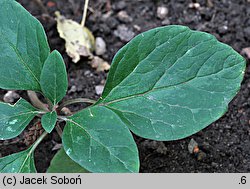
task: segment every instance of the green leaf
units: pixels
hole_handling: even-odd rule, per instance
[[[42,125],[46,132],[51,133],[51,132],[54,128],[56,124],[57,119],[57,115],[56,111],[51,111],[53,112],[49,112],[43,115],[41,121]]]
[[[0,172],[3,173],[36,173],[36,170],[34,162],[34,156],[33,149],[31,148],[27,149],[27,150],[17,153],[1,158],[0,159]]]
[[[58,51],[53,51],[49,56],[47,60],[46,60],[42,71],[40,80],[41,86],[42,91],[47,98],[55,105],[66,95],[68,85],[67,74],[65,64],[61,55]]]
[[[107,108],[103,107],[91,107],[86,109],[85,109],[74,115],[69,118],[63,132],[63,145],[66,152],[69,157],[83,167],[92,172],[139,172],[139,160],[137,147],[130,132],[126,126],[117,115]]]
[[[128,127],[136,134],[142,137],[158,140],[174,140],[184,138],[193,134],[204,128],[222,116],[226,111],[229,103],[238,92],[243,77],[246,64],[244,58],[230,47],[216,40],[215,37],[207,33],[190,30],[188,27],[173,25],[154,29],[141,34],[136,37],[119,51],[114,58],[103,94],[97,105],[106,107],[110,109],[119,116]]]
[[[29,123],[39,112],[31,105],[26,101],[24,99],[20,99],[15,105],[12,105],[5,103],[0,102],[0,139],[3,140],[13,138],[19,135],[25,128]]]
[[[0,88],[8,89],[23,90],[29,90],[40,91],[40,86],[39,81],[41,72],[44,62],[47,58],[50,51],[44,30],[40,22],[27,12],[20,4],[13,0],[1,0],[0,3],[0,61]]]
[[[87,173],[88,171],[86,170],[69,158],[69,156],[65,153],[64,149],[60,149],[54,157],[51,162],[50,166],[47,171],[47,173]]]

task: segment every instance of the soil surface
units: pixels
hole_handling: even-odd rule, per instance
[[[110,3],[106,0],[91,0],[86,25],[93,33],[97,37],[102,37],[105,41],[107,45],[107,53],[101,57],[110,63],[115,54],[130,38],[139,33],[155,27],[171,24],[179,24],[188,26],[193,29],[205,31],[215,35],[219,40],[232,46],[237,51],[241,53],[242,49],[250,46],[250,2],[247,0],[199,0],[195,1],[189,0],[143,0],[131,1],[111,0]],[[250,68],[248,65],[241,89],[238,94],[230,104],[228,112],[220,119],[200,132],[185,139],[171,142],[159,142],[148,140],[134,136],[140,153],[141,168],[139,172],[250,172],[250,166]],[[36,0],[18,0],[29,12],[40,20],[45,28],[51,48],[59,50],[62,54],[66,63],[69,75],[69,90],[65,99],[80,97],[95,99],[99,98],[95,90],[95,86],[102,85],[105,81],[107,73],[103,72],[97,72],[88,65],[88,61],[83,58],[78,64],[74,64],[65,52],[64,40],[60,39],[56,27],[54,12],[58,10],[67,17],[80,22],[82,15],[84,0],[42,0],[43,7],[38,5]],[[35,153],[35,161],[38,172],[45,172],[57,150],[52,150],[56,145],[61,143],[60,138],[55,131],[40,144]],[[20,136],[12,140],[4,141],[0,141],[0,157],[28,148],[23,142],[23,133]],[[188,145],[193,138],[199,145],[199,150],[194,154],[190,154],[188,150]],[[167,8],[167,14],[157,14],[157,8],[163,6]],[[79,105],[69,107],[73,110],[77,110],[83,107]],[[0,99],[2,100],[4,94],[8,91],[0,90]],[[25,92],[17,91],[18,94],[27,99]]]

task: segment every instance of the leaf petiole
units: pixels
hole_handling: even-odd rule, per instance
[[[67,106],[70,105],[78,103],[87,103],[92,104],[96,103],[96,101],[91,99],[83,98],[75,98],[77,99],[68,100],[61,104],[58,108],[58,110],[62,111],[61,110],[62,108]]]
[[[41,102],[36,93],[37,92],[31,91],[27,91],[28,96],[31,102],[35,107],[45,111],[45,112],[49,112],[50,111],[46,105],[42,102]]]
[[[43,133],[35,142],[32,146],[30,151],[29,154],[33,153],[36,148],[47,135],[48,133],[47,132],[43,132]]]

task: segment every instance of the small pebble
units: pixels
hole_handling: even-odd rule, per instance
[[[88,76],[92,73],[90,72],[92,71],[88,70],[84,72],[84,76]]]
[[[4,102],[8,103],[12,103],[16,101],[16,100],[20,98],[20,95],[18,94],[14,91],[9,91],[4,95],[3,100]]]
[[[156,141],[146,140],[142,142],[142,145],[147,148],[155,150],[156,152],[161,154],[166,155],[168,151],[167,147],[165,145],[162,141]]]
[[[116,27],[120,24],[118,20],[119,19],[113,18],[115,17],[111,17],[109,18],[104,22],[111,28],[109,29],[113,29],[118,28]]]
[[[84,90],[84,89],[83,85],[77,85],[77,92],[80,92]],[[91,75],[90,76],[91,78]]]
[[[206,154],[202,151],[199,151],[198,155],[197,156],[197,160],[200,161],[204,160],[206,158]]]
[[[218,32],[221,34],[223,34],[227,33],[228,29],[228,26],[224,25],[225,26],[222,26],[218,28]]]
[[[120,38],[122,41],[127,42],[131,40],[135,35],[135,33],[125,25],[119,25],[117,29],[117,30],[114,31],[114,35]]]
[[[68,92],[69,94],[72,93],[76,92],[77,90],[76,86],[74,85],[73,85]]]
[[[95,85],[95,90],[97,95],[101,95],[103,91],[104,87],[103,85],[97,85],[96,87]]]
[[[120,11],[118,14],[118,18],[121,22],[128,23],[133,21],[132,17],[129,16],[126,11]]]
[[[103,23],[99,25],[99,31],[106,35],[109,35],[111,33],[111,29],[110,28],[106,23]]]
[[[170,24],[170,20],[167,18],[162,21],[162,25],[169,25]]]
[[[196,9],[200,9],[200,7],[201,7],[199,3],[190,3],[188,7],[191,8]]]
[[[245,47],[247,48],[243,48],[241,52],[241,54],[244,54],[249,60],[250,58],[250,47]]]
[[[107,20],[109,17],[110,19],[110,17],[112,13],[110,12],[106,12],[108,13],[103,14],[101,18],[101,19],[103,22]]]
[[[101,84],[103,84],[104,85],[106,81],[107,80],[102,79],[100,83]]]
[[[194,152],[194,150],[197,146],[198,148],[198,143],[193,139],[191,139],[188,145],[188,150],[190,154],[193,154]]]
[[[211,163],[212,167],[217,168],[219,167],[219,164],[217,163],[213,162]]]
[[[163,6],[161,6],[157,8],[157,17],[161,19],[161,20],[165,19],[168,14],[168,8]]]
[[[94,56],[92,60],[89,62],[92,68],[96,68],[97,71],[103,71],[107,70],[106,71],[110,69],[110,64],[109,66],[108,62],[101,58],[97,56]]]
[[[133,25],[134,29],[138,31],[139,33],[141,31],[141,27],[138,25]]]
[[[106,53],[106,44],[103,38],[99,37],[96,38],[95,51],[96,55],[102,55]]]
[[[212,0],[207,0],[207,5],[210,9],[211,8],[214,6]]]
[[[126,8],[126,3],[123,1],[117,1],[119,2],[115,4],[114,9],[117,10],[121,10],[125,8]]]

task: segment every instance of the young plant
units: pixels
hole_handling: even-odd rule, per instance
[[[218,41],[210,34],[191,30],[187,27],[175,25],[152,29],[137,36],[117,53],[113,60],[102,97],[94,104],[69,117],[58,115],[58,104],[65,95],[68,86],[66,70],[63,60],[59,52],[55,51],[51,52],[42,25],[14,0],[0,0],[0,89],[30,90],[42,94],[48,101],[48,108],[39,105],[40,109],[34,107],[24,99],[20,99],[15,105],[0,103],[0,136],[1,140],[9,139],[18,136],[35,116],[41,117],[41,122],[45,131],[36,142],[26,150],[0,159],[0,172],[36,172],[34,161],[34,151],[45,136],[53,130],[57,122],[66,122],[62,137],[63,149],[59,151],[53,160],[48,172],[82,172],[86,170],[92,172],[139,172],[139,159],[137,146],[130,131],[139,136],[153,140],[166,141],[181,139],[196,133],[218,119],[226,112],[228,105],[240,88],[240,84],[243,78],[246,60],[230,47]]]

